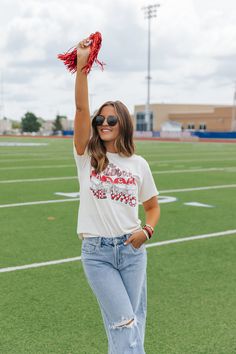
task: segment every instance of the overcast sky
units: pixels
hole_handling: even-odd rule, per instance
[[[92,112],[106,100],[122,100],[133,114],[134,105],[146,103],[147,31],[147,21],[141,8],[154,2],[142,0],[69,0],[0,0],[0,18],[1,37],[0,46],[0,69],[2,78],[1,99],[4,103],[4,109],[0,111],[2,116],[20,120],[26,111],[32,111],[37,115],[45,119],[54,119],[56,114],[68,115],[69,119],[74,119],[74,85],[75,75],[70,74],[62,62],[57,59],[57,54],[64,52],[84,38],[96,31],[100,31],[104,39],[98,58],[106,63],[105,72],[94,66],[89,75],[90,106]],[[236,0],[161,0],[157,13],[157,17],[152,20],[151,56],[151,103],[191,103],[232,104],[233,99],[234,83],[236,79]]]

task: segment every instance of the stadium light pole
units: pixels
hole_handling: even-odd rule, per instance
[[[145,13],[145,19],[148,19],[148,41],[147,62],[147,78],[146,76],[147,82],[147,99],[145,107],[145,122],[147,127],[147,131],[151,131],[151,124],[150,103],[150,88],[151,74],[150,76],[151,70],[151,19],[155,17],[157,17],[157,8],[160,7],[160,4],[152,4],[154,5],[150,5],[143,7],[142,8],[142,9]]]
[[[232,114],[232,120],[231,127],[231,131],[236,131],[236,80],[235,83],[234,95],[233,99]]]
[[[3,119],[4,117],[4,85],[3,76],[3,72],[1,72],[0,83],[0,119]]]
[[[90,113],[92,117],[94,113],[93,109],[94,97],[95,96],[97,95],[95,93],[91,93],[89,94],[90,108]]]

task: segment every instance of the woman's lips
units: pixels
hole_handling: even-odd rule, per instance
[[[105,129],[100,131],[103,133],[108,133],[112,131],[110,130]]]

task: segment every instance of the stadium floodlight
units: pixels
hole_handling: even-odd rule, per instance
[[[235,82],[235,86],[233,100],[232,112],[232,116],[231,131],[236,131],[236,80]]]
[[[0,83],[0,119],[3,119],[4,117],[4,85],[3,76],[3,72],[1,72]]]
[[[145,107],[145,121],[147,129],[147,131],[151,131],[151,122],[150,101],[150,88],[151,74],[150,76],[151,68],[150,64],[151,62],[151,19],[155,17],[157,17],[157,8],[160,7],[160,4],[152,4],[154,5],[149,5],[141,8],[144,11],[145,19],[148,19],[148,41],[147,62],[147,78],[146,76],[147,82],[147,99]]]

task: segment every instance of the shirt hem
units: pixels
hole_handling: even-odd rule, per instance
[[[141,227],[140,227],[136,229],[131,231],[127,231],[127,232],[125,231],[117,235],[112,235],[96,234],[82,232],[78,234],[79,239],[83,240],[85,238],[100,237],[109,238],[113,238],[125,235],[125,234],[129,234],[142,229]]]

